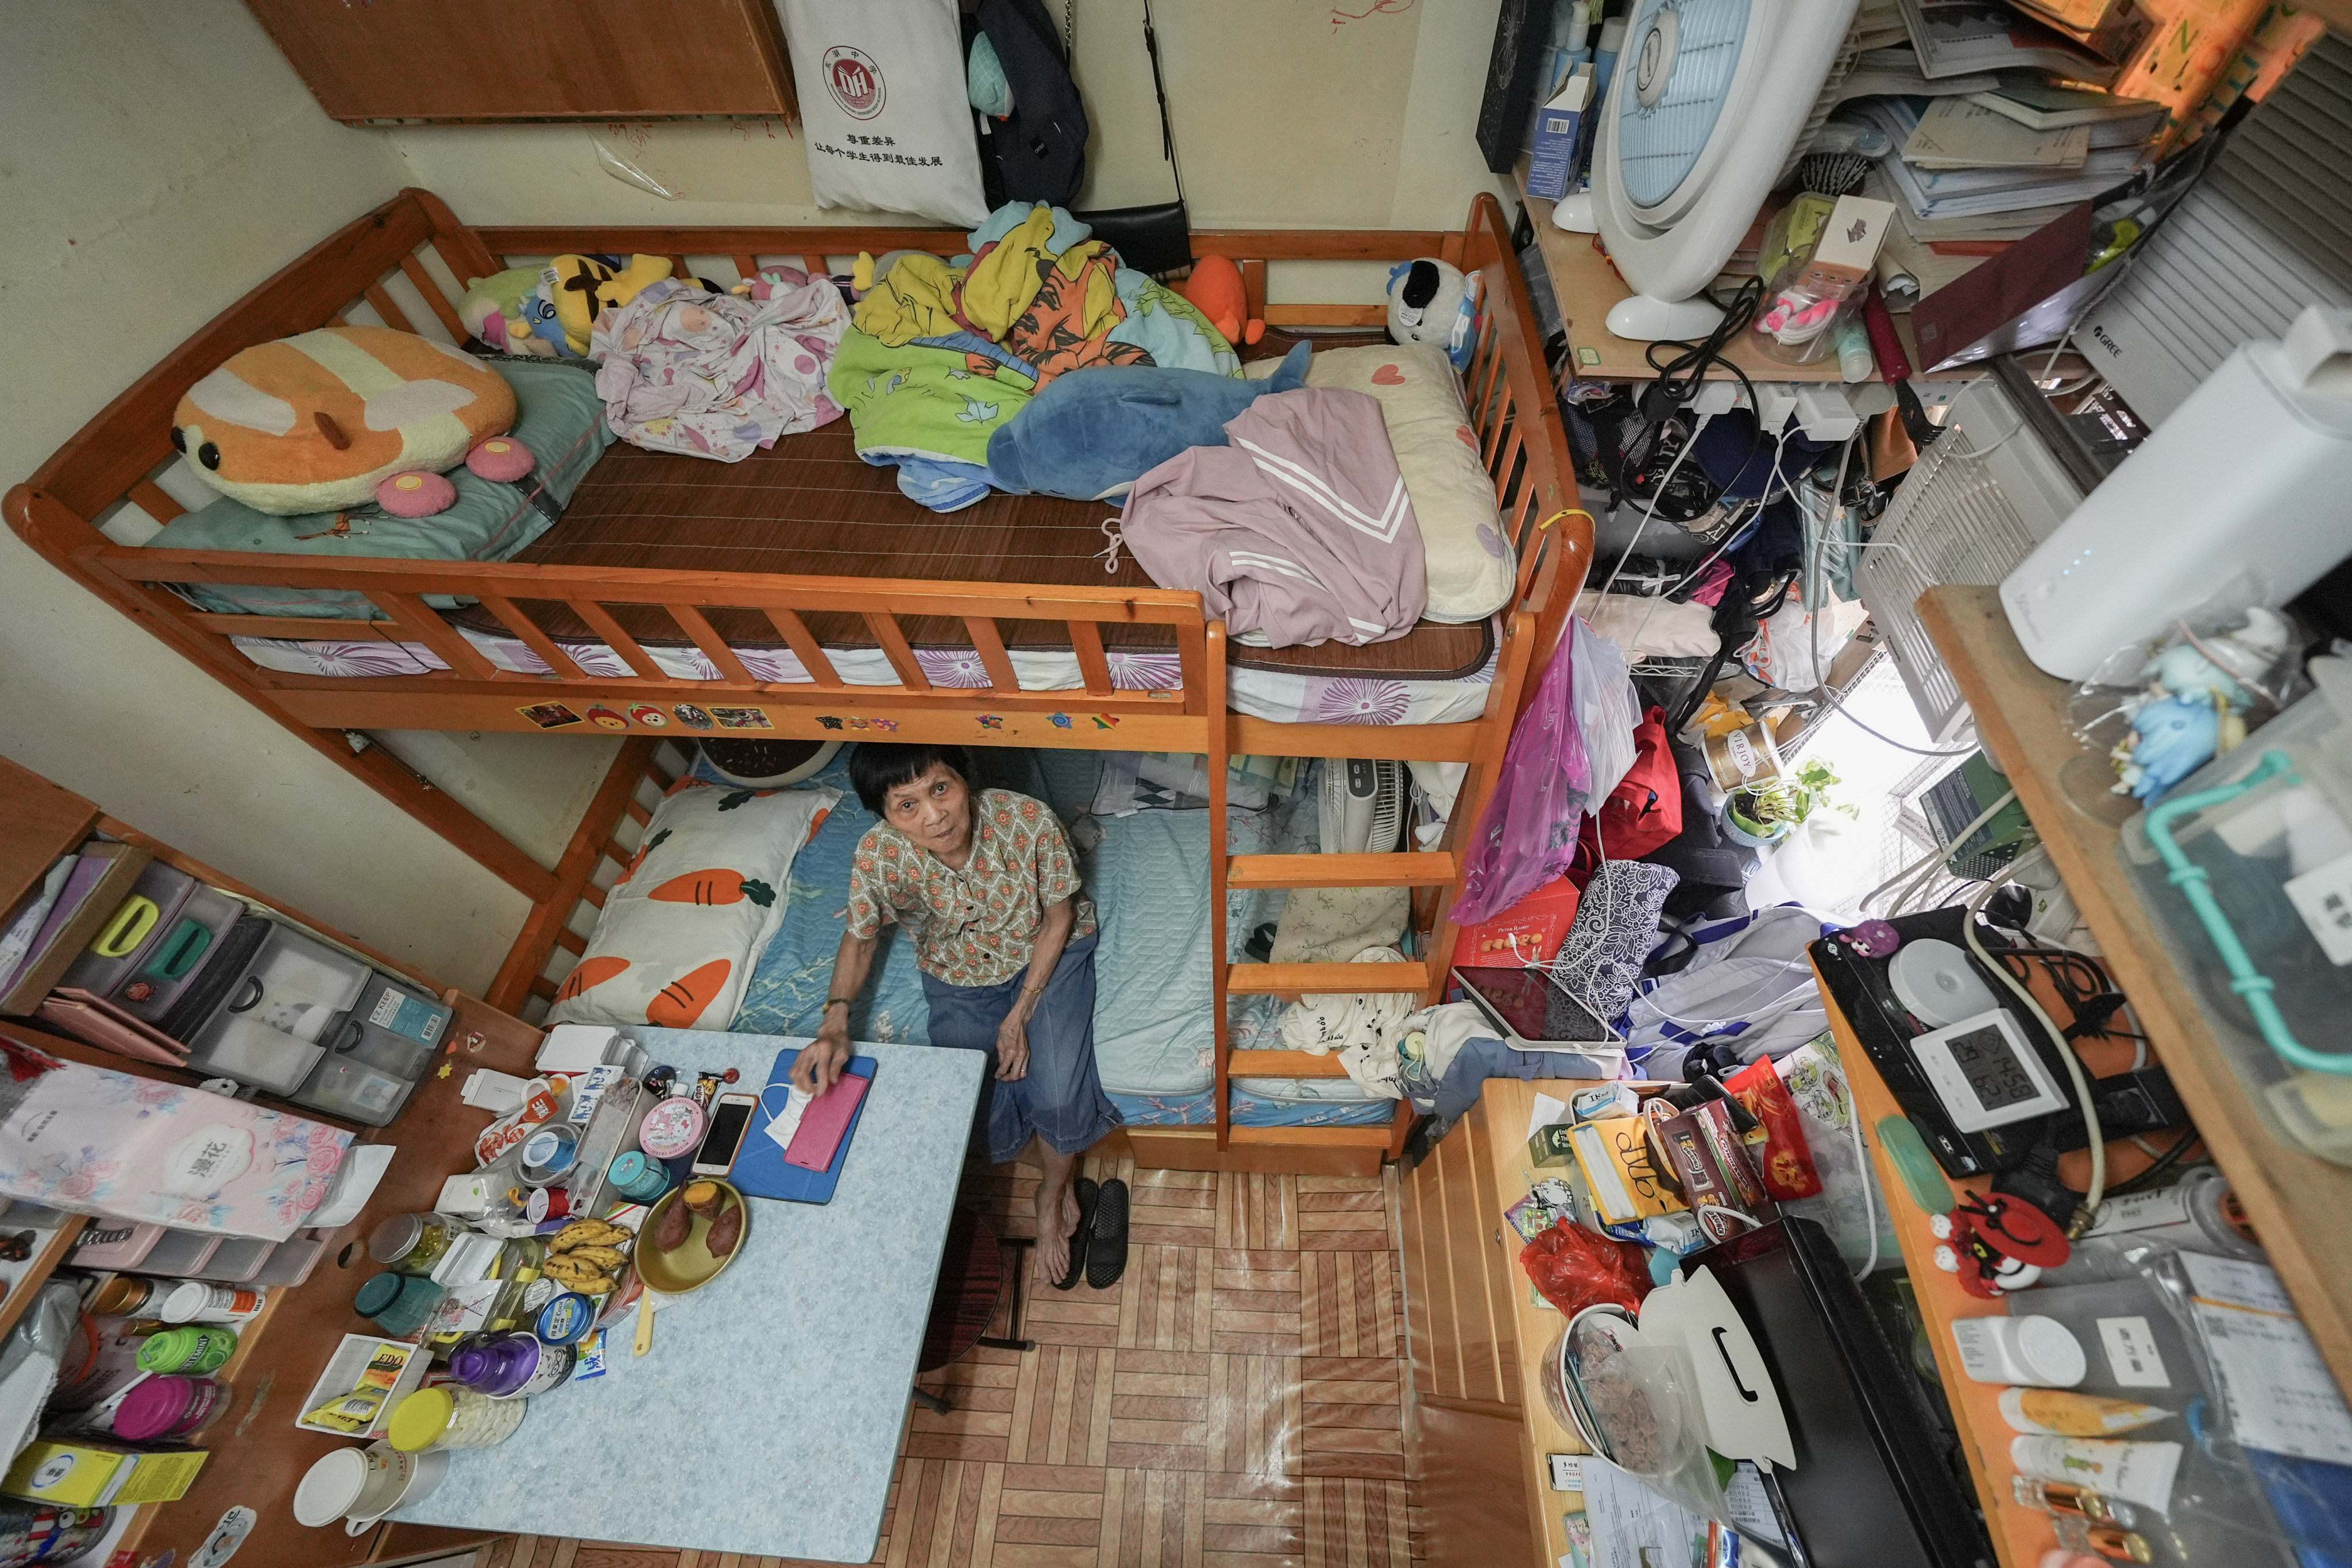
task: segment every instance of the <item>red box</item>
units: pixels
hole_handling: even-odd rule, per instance
[[[1580,897],[1578,888],[1564,877],[1532,891],[1518,903],[1480,923],[1462,929],[1454,948],[1452,963],[1465,966],[1492,966],[1546,962],[1555,956],[1572,924]]]

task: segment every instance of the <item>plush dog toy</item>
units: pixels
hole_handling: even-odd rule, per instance
[[[1388,291],[1388,331],[1392,341],[1428,343],[1444,350],[1457,373],[1467,368],[1475,342],[1475,310],[1469,281],[1459,269],[1439,259],[1425,258],[1397,265],[1390,273]]]
[[[1214,326],[1231,346],[1259,342],[1265,334],[1265,321],[1249,318],[1246,289],[1238,265],[1221,255],[1198,258],[1189,277],[1174,288]]]
[[[513,390],[499,373],[459,351],[411,333],[374,327],[331,327],[245,349],[191,387],[175,408],[171,440],[198,475],[225,494],[261,511],[282,514],[330,511],[382,498],[388,510],[405,511],[452,490],[440,473],[464,460],[476,446],[509,429],[518,413]]]

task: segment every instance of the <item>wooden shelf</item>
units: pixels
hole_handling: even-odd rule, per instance
[[[1822,985],[1829,1021],[1884,1194],[1941,1382],[2001,1568],[2032,1568],[2056,1542],[2050,1517],[2011,1501],[2011,1478],[2017,1472],[2007,1458],[2011,1432],[1998,1410],[1999,1386],[1975,1383],[1961,1370],[1949,1324],[1958,1318],[2002,1315],[2001,1303],[1969,1297],[1953,1275],[1937,1269],[1933,1258],[1937,1242],[1928,1228],[1929,1217],[1910,1197],[1902,1175],[1881,1144],[1875,1130],[1883,1119],[1904,1114],[1843,1015]],[[1948,1183],[1956,1204],[1966,1190],[1958,1183]]]
[[[1551,222],[1553,202],[1525,195],[1525,159],[1513,176],[1521,192],[1554,294],[1569,331],[1576,375],[1586,380],[1646,380],[1658,374],[1645,360],[1646,342],[1617,337],[1604,327],[1608,310],[1633,293],[1591,235],[1564,231]],[[1791,364],[1767,354],[1754,332],[1744,332],[1728,349],[1727,357],[1754,380],[1787,383],[1843,384],[1835,355],[1807,364]],[[1916,373],[1920,363],[1906,313],[1895,313],[1891,319]],[[1730,372],[1712,365],[1706,374],[1714,379],[1730,379]],[[1969,374],[1980,374],[1980,366],[1962,367]]]
[[[5,1280],[7,1294],[0,1301],[0,1339],[11,1331],[43,1285],[79,1240],[88,1222],[82,1215],[68,1215],[65,1223],[52,1233],[26,1264],[20,1266],[0,1266],[17,1268],[14,1278]],[[5,1216],[0,1216],[0,1231],[13,1232],[16,1227],[10,1226]]]
[[[2352,1211],[2352,1171],[2300,1152],[2270,1132],[2253,1097],[2231,1067],[2126,876],[2117,848],[2118,829],[2074,805],[2061,775],[2105,765],[2073,737],[2063,714],[2070,685],[2034,668],[2015,638],[1994,588],[1947,586],[1929,590],[1918,603],[1927,630],[1973,710],[1981,741],[2008,776],[2172,1081],[2246,1211],[2339,1386],[2352,1388],[2352,1249],[2340,1245],[2344,1215]]]

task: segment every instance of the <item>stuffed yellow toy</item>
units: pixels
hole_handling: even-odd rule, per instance
[[[664,257],[641,254],[633,257],[625,267],[615,267],[608,258],[568,254],[554,258],[541,273],[541,291],[552,305],[568,346],[575,355],[587,354],[595,321],[602,311],[625,304],[649,285],[672,275],[672,263]]]
[[[282,515],[322,511],[365,504],[394,476],[437,475],[463,461],[478,444],[509,429],[518,413],[513,390],[496,371],[455,349],[408,332],[373,327],[332,327],[247,348],[192,386],[175,408],[171,439],[197,474],[224,493],[258,510]]]

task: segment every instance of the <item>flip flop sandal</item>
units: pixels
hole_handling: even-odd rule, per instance
[[[1072,1190],[1080,1209],[1081,1217],[1069,1240],[1069,1260],[1065,1275],[1054,1282],[1055,1289],[1066,1291],[1073,1289],[1090,1267],[1091,1238],[1097,1218],[1101,1190],[1090,1178],[1078,1177],[1074,1180]]]
[[[1087,1282],[1091,1289],[1107,1289],[1119,1281],[1127,1263],[1129,1247],[1129,1189],[1122,1180],[1113,1178],[1102,1184],[1094,1215],[1086,1270]]]

